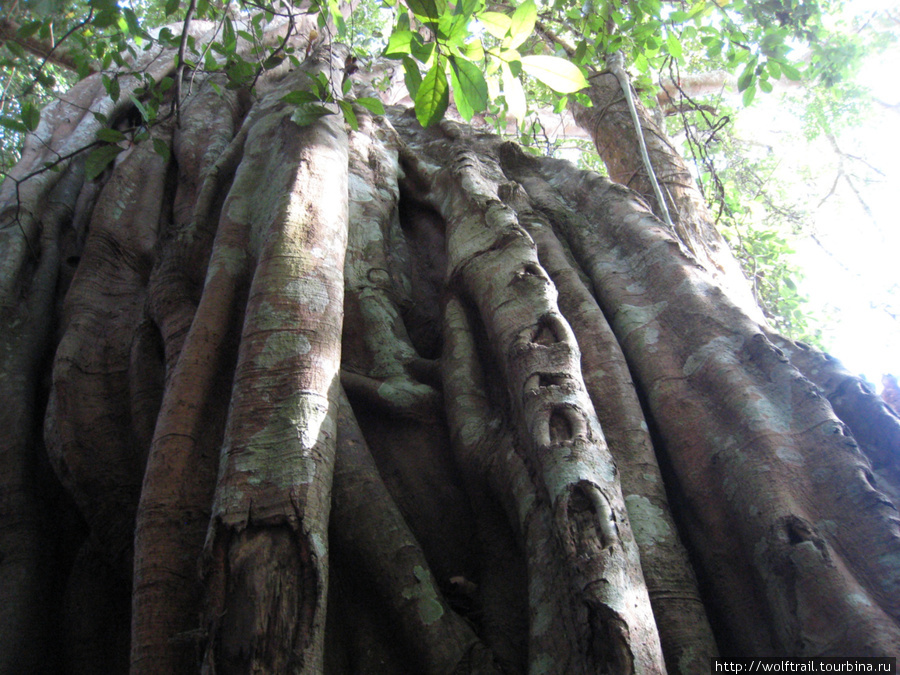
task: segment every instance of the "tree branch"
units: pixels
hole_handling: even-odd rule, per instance
[[[70,51],[59,46],[59,42],[54,45],[50,42],[31,37],[23,38],[18,35],[19,25],[10,19],[0,19],[0,42],[13,42],[32,54],[41,58],[45,61],[74,71],[78,71],[78,65]],[[89,66],[90,73],[96,72],[96,68]]]

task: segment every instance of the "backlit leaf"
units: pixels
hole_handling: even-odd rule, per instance
[[[430,126],[442,118],[449,104],[449,86],[444,69],[444,64],[442,58],[437,58],[435,62],[423,80],[415,98],[415,109],[417,118],[423,127]]]
[[[422,78],[417,64],[411,57],[403,57],[404,73],[404,81],[411,98],[415,102],[422,80]]]
[[[390,37],[384,52],[386,56],[401,56],[411,53],[411,42],[414,38],[417,35],[411,31],[395,31]]]
[[[454,99],[461,115],[466,121],[470,120],[473,114],[483,111],[488,105],[488,93],[487,84],[481,69],[472,62],[459,58],[451,57],[451,72],[453,80]]]
[[[484,12],[478,15],[478,20],[490,34],[499,39],[503,39],[507,34],[511,25],[511,19],[507,15],[495,12]]]
[[[407,0],[408,7],[418,16],[432,22],[437,22],[443,12],[446,8],[446,2],[439,0]]]
[[[522,44],[533,32],[537,17],[537,9],[533,0],[528,0],[516,9],[511,19],[509,28],[510,38],[509,44],[505,46],[511,48],[515,48]]]
[[[588,83],[579,68],[567,60],[558,57],[539,55],[522,56],[522,68],[526,72],[559,93],[573,93],[587,87]]]
[[[520,125],[524,119],[527,111],[527,104],[525,95],[520,80],[513,75],[507,63],[503,63],[501,67],[504,95],[506,102],[509,115],[515,118]]]

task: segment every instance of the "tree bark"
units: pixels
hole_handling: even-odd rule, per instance
[[[198,82],[182,107],[182,125],[154,133],[172,147],[169,161],[140,144],[96,182],[85,184],[78,159],[26,178],[46,157],[94,136],[93,121],[57,104],[46,111],[21,164],[3,187],[0,269],[3,423],[0,427],[0,600],[0,672],[267,673],[698,673],[719,656],[885,656],[900,653],[900,541],[897,528],[897,416],[828,358],[773,334],[719,283],[729,273],[699,265],[682,236],[709,254],[702,230],[671,232],[637,192],[555,159],[528,157],[511,142],[451,122],[422,130],[411,113],[392,108],[382,117],[357,109],[357,130],[333,114],[300,126],[282,97],[321,73],[342,92],[344,53],[337,47],[315,50],[301,68],[272,70],[258,79],[256,92],[215,91],[213,78]],[[85,108],[113,105],[89,78],[66,99]],[[51,547],[61,505],[74,511],[68,541]],[[42,471],[41,424],[56,480]]]
[[[633,98],[640,124],[640,132],[645,142],[653,170],[660,185],[677,238],[744,310],[749,315],[761,323],[763,319],[736,260],[726,242],[717,230],[685,161],[678,153],[663,129],[658,126],[634,91]],[[617,77],[608,70],[592,75],[588,92],[592,105],[591,109],[575,104],[573,111],[579,124],[590,133],[613,181],[633,189],[643,197],[656,215],[662,218],[663,213],[657,202],[651,181],[638,150],[638,132],[632,120],[627,101]]]

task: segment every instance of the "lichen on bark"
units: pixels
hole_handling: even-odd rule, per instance
[[[4,662],[71,672],[206,673],[697,673],[721,655],[882,655],[900,652],[898,622],[897,417],[828,358],[774,335],[720,285],[722,266],[704,270],[683,240],[658,220],[637,193],[556,159],[532,157],[490,133],[448,122],[423,130],[411,112],[392,108],[382,117],[359,109],[356,130],[333,114],[300,126],[282,97],[320,71],[342,92],[344,52],[323,45],[299,68],[267,72],[253,92],[216,92],[214,76],[199,82],[182,106],[181,125],[158,129],[172,149],[168,163],[144,143],[95,182],[85,183],[79,160],[20,187],[6,182],[0,288],[5,329],[1,335],[3,412],[0,588]],[[57,140],[88,133],[53,109],[40,138]],[[83,104],[108,106],[94,76],[72,94]],[[42,160],[35,140],[17,177]],[[40,425],[56,478],[41,463]],[[131,614],[130,634],[105,628]],[[96,584],[97,569],[115,582]]]

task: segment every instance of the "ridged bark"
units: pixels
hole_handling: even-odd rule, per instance
[[[199,75],[177,125],[153,130],[173,150],[168,161],[140,143],[98,180],[85,184],[79,159],[4,187],[0,258],[2,423],[0,427],[0,672],[173,673],[683,673],[705,672],[711,656],[893,655],[900,652],[896,458],[900,426],[895,415],[829,358],[772,334],[719,286],[723,270],[706,271],[633,191],[559,161],[528,156],[498,137],[450,123],[423,130],[407,110],[376,116],[358,108],[358,130],[331,114],[304,126],[293,121],[284,93],[309,89],[309,73],[323,72],[341,96],[345,52],[321,45],[301,67],[270,70],[253,91],[222,91]],[[15,175],[19,180],[52,155],[93,137],[96,119],[80,109],[115,110],[91,77],[46,113]],[[53,480],[36,430],[43,424]],[[154,60],[155,77],[172,67]]]

